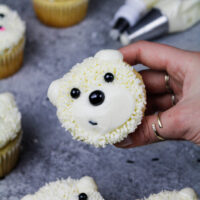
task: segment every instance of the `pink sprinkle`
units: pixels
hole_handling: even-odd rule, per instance
[[[5,28],[4,27],[0,27],[0,31],[5,31]]]

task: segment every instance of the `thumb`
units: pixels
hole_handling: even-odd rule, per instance
[[[160,141],[156,135],[152,127],[152,124],[155,124],[157,132],[158,132],[161,137],[167,140],[168,139],[181,139],[183,131],[184,133],[183,126],[181,115],[176,106],[175,106],[164,112],[160,112],[159,114],[161,123],[162,123],[163,128],[160,128],[158,124],[158,118],[157,114],[146,116],[144,118],[141,125],[137,128],[135,132],[129,134],[127,138],[121,142],[114,145],[117,147],[122,148],[128,148],[140,146],[149,144]]]

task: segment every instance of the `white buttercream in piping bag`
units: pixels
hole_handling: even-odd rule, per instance
[[[163,0],[161,1],[154,7],[160,9],[163,14],[166,15],[169,21],[169,31],[170,33],[174,32],[183,31],[189,28],[199,21],[200,19],[200,0]]]
[[[13,140],[14,139],[15,139],[18,133],[21,129],[21,115],[18,109],[13,95],[9,93],[4,93],[0,94],[0,148],[4,147],[8,142]]]
[[[155,5],[160,1],[158,0],[126,0],[126,3],[119,9],[114,18],[114,22],[115,21],[120,18],[124,18],[127,19],[130,25],[131,26],[135,25],[139,20],[140,19]]]
[[[22,21],[17,12],[12,10],[8,7],[6,5],[0,4],[0,27],[2,27],[2,30],[0,30],[0,54],[4,52],[4,50],[9,49],[18,44],[18,43],[23,37],[25,33],[25,23]]]

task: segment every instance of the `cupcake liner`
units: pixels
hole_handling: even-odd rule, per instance
[[[86,16],[88,4],[88,0],[62,0],[58,1],[54,0],[55,1],[45,0],[33,0],[34,9],[37,16],[41,22],[49,26],[60,27],[64,27],[71,26],[78,23],[79,22]]]
[[[9,142],[6,146],[1,149],[0,150],[0,178],[2,178],[10,172],[16,165],[19,157],[20,147],[22,136],[22,132],[21,130],[18,134],[18,135],[13,141]]]
[[[23,60],[23,56],[25,41],[25,37],[23,37],[18,43],[17,45],[10,49],[6,50],[1,54],[0,55],[0,79],[5,78],[12,75],[18,71],[21,68]]]

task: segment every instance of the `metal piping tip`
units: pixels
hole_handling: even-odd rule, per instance
[[[121,33],[122,33],[130,27],[130,25],[128,21],[124,18],[119,18],[116,22],[111,31],[110,32],[110,37],[115,40],[118,40]]]
[[[122,34],[121,34],[120,38],[120,42],[121,42],[123,46],[125,46],[129,44],[130,44],[131,40],[130,41],[129,36],[127,32],[126,32]]]
[[[120,31],[116,29],[112,29],[110,32],[110,37],[114,40],[118,40],[118,39],[120,35]]]
[[[152,39],[165,34],[169,32],[169,28],[168,19],[166,16],[161,13],[161,11],[155,8],[151,10],[151,12],[144,17],[137,25],[126,30],[120,37],[120,41],[122,44],[123,45],[127,45],[133,42],[140,40],[147,40]]]

